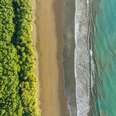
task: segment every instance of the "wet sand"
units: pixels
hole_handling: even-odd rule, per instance
[[[40,96],[41,108],[42,116],[67,116],[66,109],[66,100],[64,96],[63,77],[63,69],[61,64],[62,60],[61,61],[62,57],[61,58],[62,52],[63,42],[62,27],[62,4],[63,4],[62,0],[36,0],[36,6],[35,4],[36,10],[35,18],[36,30],[36,47],[38,52],[39,60],[39,68],[40,92]]]
[[[76,97],[76,87],[75,78],[75,74],[74,63],[75,65],[74,58],[75,42],[75,0],[63,0],[65,1],[64,6],[64,12],[63,29],[64,42],[63,57],[64,74],[65,86],[65,94],[67,97],[68,111],[69,109],[70,115],[71,116],[77,116],[77,112]]]

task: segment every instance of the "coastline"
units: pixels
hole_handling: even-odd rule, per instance
[[[61,0],[60,1],[50,0],[47,1],[43,0],[42,1],[36,0],[36,12],[35,16],[36,32],[36,48],[38,52],[39,62],[39,69],[40,91],[40,102],[42,116],[67,116],[66,105],[66,99],[64,95],[63,78],[62,58],[62,41],[63,43],[62,36],[62,21],[61,23],[62,17],[62,15],[61,10],[63,9],[58,7],[62,4]]]

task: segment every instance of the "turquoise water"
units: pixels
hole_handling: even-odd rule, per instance
[[[96,112],[93,112],[92,116],[116,116],[116,0],[100,0],[99,2],[99,6],[96,13],[94,29],[94,47],[93,45],[94,50],[94,54],[96,67],[95,69],[96,71],[95,76],[95,92],[96,96],[95,103],[93,107],[95,110],[96,108]]]

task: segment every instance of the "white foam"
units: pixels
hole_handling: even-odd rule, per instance
[[[87,46],[88,43],[86,43],[87,37],[88,26],[87,25],[88,19],[83,15],[85,15],[84,13],[88,12],[88,6],[86,8],[85,5],[90,5],[89,4],[89,0],[74,0],[76,1],[75,5],[76,9],[75,14],[75,52],[75,56],[74,60],[75,64],[74,66],[75,70],[76,89],[76,95],[77,111],[77,116],[87,116],[88,113],[90,108],[89,105],[90,97],[89,93],[90,87],[89,83],[90,79],[89,70],[89,55],[93,56],[92,55],[92,50],[88,51]]]

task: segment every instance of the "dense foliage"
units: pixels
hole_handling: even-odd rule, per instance
[[[32,15],[31,0],[0,0],[0,116],[40,116],[40,112],[38,106],[38,89],[37,85],[38,81],[36,76],[35,73],[35,61],[32,42]]]

